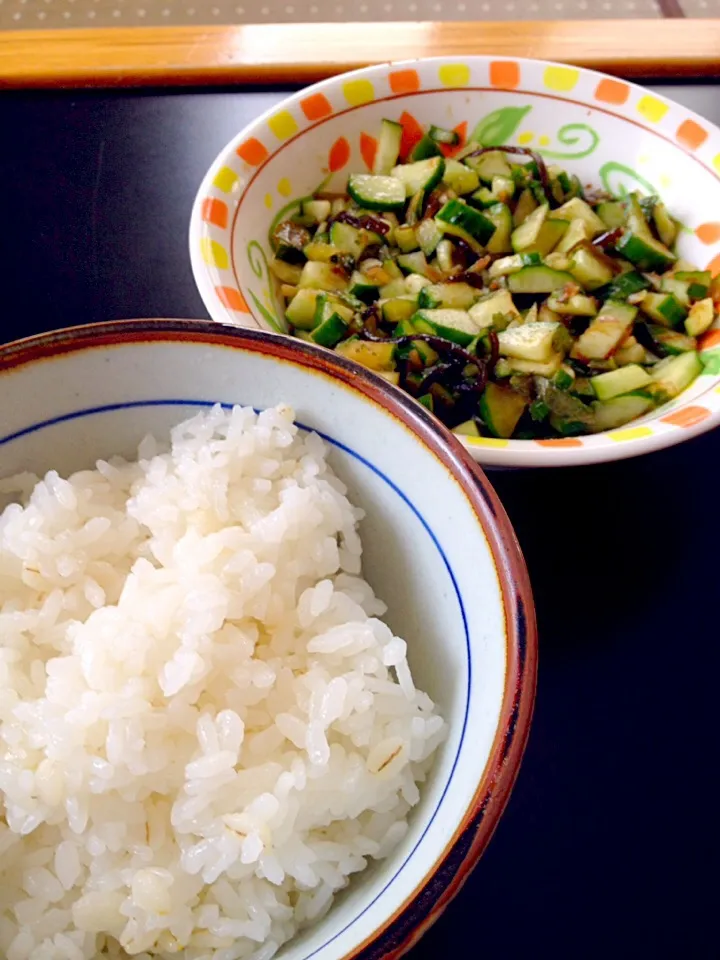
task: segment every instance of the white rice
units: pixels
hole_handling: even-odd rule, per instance
[[[24,504],[12,503],[0,518],[0,956],[8,960],[91,960],[97,956],[184,957],[188,960],[267,960],[299,929],[323,916],[351,876],[388,853],[401,839],[445,726],[429,697],[414,687],[404,644],[380,619],[386,608],[361,576],[360,512],[328,465],[324,441],[297,429],[287,406],[263,412],[215,407],[174,428],[166,450],[149,437],[140,445],[138,462],[112,460],[63,480],[53,470],[42,480],[17,478]]]

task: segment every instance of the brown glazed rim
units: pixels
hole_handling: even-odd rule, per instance
[[[506,626],[506,675],[500,718],[488,760],[476,791],[457,829],[429,872],[419,879],[411,896],[362,943],[337,960],[395,960],[413,946],[460,890],[493,834],[513,787],[529,732],[535,694],[537,667],[537,627],[530,583],[523,556],[506,513],[486,477],[465,450],[425,408],[369,371],[327,350],[279,335],[203,321],[150,319],[118,321],[69,328],[24,339],[0,347],[0,372],[67,353],[144,342],[180,342],[217,345],[268,355],[334,379],[378,405],[411,431],[455,478],[482,526],[490,546],[502,594]]]

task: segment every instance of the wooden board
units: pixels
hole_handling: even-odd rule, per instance
[[[0,88],[264,84],[303,85],[351,69],[382,62],[429,56],[466,56],[478,54],[512,57],[533,57],[576,64],[627,77],[662,78],[720,76],[720,20],[668,20],[400,23],[315,24],[167,27],[13,31],[0,33]]]

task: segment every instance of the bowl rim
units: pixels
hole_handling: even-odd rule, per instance
[[[630,458],[670,447],[712,430],[720,424],[720,403],[713,394],[720,393],[720,377],[711,373],[711,378],[701,395],[680,403],[676,401],[667,409],[659,408],[625,426],[591,436],[589,444],[572,437],[550,441],[474,439],[461,438],[460,442],[475,460],[489,467],[545,467],[578,466]],[[188,234],[192,272],[198,290],[209,315],[217,322],[234,326],[230,310],[225,310],[218,302],[207,266],[199,255],[196,241],[202,230],[201,206],[222,161],[272,117],[323,91],[344,83],[386,73],[389,68],[415,69],[425,64],[465,64],[473,66],[508,63],[572,71],[617,85],[619,81],[605,73],[587,68],[530,57],[513,57],[476,54],[426,57],[381,63],[341,73],[298,90],[269,108],[235,134],[217,155],[203,177],[192,205]],[[712,169],[698,158],[694,151],[663,133],[641,118],[632,120],[618,111],[623,107],[613,103],[595,103],[580,97],[577,102],[660,136],[682,153],[694,159],[712,176],[720,180],[720,165]],[[261,164],[252,170],[243,192],[269,160],[292,141],[302,137],[327,120],[352,110],[361,110],[379,101],[370,100],[309,123],[287,140],[275,144]],[[682,113],[685,121],[720,136],[720,126],[660,93],[651,91],[651,99]],[[637,96],[648,96],[648,88],[623,78],[621,83]],[[443,93],[472,92],[473,86],[445,86]],[[261,325],[251,311],[243,316],[243,323]],[[500,93],[517,92],[513,89],[493,85],[486,88]],[[418,96],[438,91],[422,88],[412,93]],[[557,100],[567,100],[567,96],[555,94]],[[532,94],[540,91],[529,89],[521,92]],[[406,95],[397,93],[391,100]],[[719,345],[716,337],[711,347]],[[650,423],[657,429],[646,429]]]
[[[491,839],[514,784],[529,733],[536,690],[538,645],[536,617],[529,577],[523,555],[507,515],[484,473],[445,427],[408,396],[387,384],[383,379],[322,348],[278,334],[217,324],[211,321],[140,319],[77,326],[35,335],[0,346],[0,378],[5,373],[62,355],[122,345],[164,342],[222,346],[270,356],[339,380],[345,387],[359,393],[403,424],[448,471],[469,503],[489,546],[498,579],[505,618],[506,668],[502,701],[492,745],[482,776],[464,814],[449,840],[397,910],[345,955],[341,960],[376,960],[399,957],[417,941],[457,893]]]

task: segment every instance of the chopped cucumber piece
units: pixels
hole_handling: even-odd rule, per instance
[[[379,292],[381,299],[388,299],[396,297],[403,296],[408,292],[405,280],[401,277],[393,280],[381,287]]]
[[[440,220],[436,220],[437,225],[442,229],[443,233],[453,241],[457,239],[461,240],[479,257],[485,254],[485,249],[473,236],[457,224],[446,223]],[[453,269],[454,265],[452,257],[452,245],[449,251],[451,251],[447,268],[443,268],[449,272]],[[438,248],[438,263],[441,264],[440,257]]]
[[[548,299],[547,304],[550,310],[558,314],[570,316],[595,316],[597,312],[597,303],[595,299],[586,295],[576,294],[564,300],[556,295],[552,294]]]
[[[320,293],[316,301],[316,308],[314,322],[315,328],[336,313],[348,324],[349,324],[353,317],[353,308],[341,302],[332,294]]]
[[[432,413],[434,412],[434,397],[430,394],[425,394],[417,398],[418,402],[424,406]]]
[[[522,322],[525,323],[535,322],[539,319],[537,303],[533,303],[529,309],[525,311],[521,311]],[[560,323],[559,319],[552,321],[558,323]]]
[[[658,201],[653,205],[652,212],[653,221],[659,237],[663,244],[667,247],[671,247],[676,238],[677,232],[677,224],[669,214],[664,204]]]
[[[426,367],[431,366],[437,362],[439,358],[439,354],[425,342],[421,340],[415,340],[413,343],[413,348],[420,357]]]
[[[426,277],[419,274],[413,273],[405,277],[405,286],[408,294],[418,296],[422,290],[431,284],[430,280]]]
[[[507,364],[508,370],[512,373],[518,373],[552,378],[562,366],[563,356],[561,353],[556,353],[547,362],[531,361],[514,358],[501,358],[498,362],[498,367],[502,363]],[[502,376],[498,371],[497,376]]]
[[[604,222],[592,209],[587,202],[578,197],[574,197],[558,208],[553,211],[553,218],[568,221],[579,219],[583,220],[587,227],[592,238],[606,231],[606,226]]]
[[[302,208],[302,216],[316,224],[324,223],[329,218],[331,210],[331,204],[329,200],[317,199],[303,201]]]
[[[437,263],[440,270],[445,273],[450,273],[453,268],[453,247],[451,242],[446,239],[442,239],[438,244],[436,250]]]
[[[442,237],[442,233],[433,220],[427,219],[420,222],[415,228],[415,232],[420,248],[427,258],[431,256],[435,251]]]
[[[507,387],[489,381],[479,400],[479,412],[487,429],[493,436],[504,439],[511,437],[527,405],[526,397]]]
[[[535,209],[524,221],[520,226],[516,227],[512,233],[511,241],[513,250],[518,253],[529,252],[537,252],[541,255],[547,255],[561,239],[568,228],[567,221],[560,219],[549,219],[549,207],[546,203]]]
[[[413,148],[410,156],[410,160],[415,161],[422,161],[434,157],[441,156],[441,152],[437,145],[436,141],[432,139],[429,135],[425,134],[417,143]]]
[[[328,263],[342,251],[337,248],[328,242],[324,242],[312,241],[305,246],[303,251],[308,260],[323,263]]]
[[[413,321],[420,330],[417,321],[423,322],[437,335],[457,343],[462,346],[466,346],[474,339],[478,332],[477,327],[467,312],[453,309],[420,309],[414,316]]]
[[[668,358],[655,365],[651,372],[652,380],[658,385],[666,399],[671,399],[677,396],[691,384],[702,371],[702,364],[697,352],[687,352],[680,355]]]
[[[285,315],[288,321],[296,328],[300,330],[312,330],[315,325],[316,308],[319,291],[314,289],[299,289],[296,294],[286,308]]]
[[[423,252],[419,250],[412,253],[400,254],[397,258],[397,264],[404,273],[415,273],[425,275],[428,269],[427,261]]]
[[[302,273],[302,267],[273,257],[270,263],[270,271],[283,283],[294,285],[299,283]]]
[[[631,295],[646,289],[650,287],[650,282],[641,274],[633,270],[630,270],[615,277],[608,286],[607,291],[608,298],[614,300],[624,300]]]
[[[593,291],[609,283],[614,275],[612,267],[607,263],[604,255],[600,252],[595,250],[591,245],[580,244],[572,252],[569,271],[577,281],[585,290]]]
[[[591,239],[591,231],[584,220],[578,218],[571,221],[566,231],[554,249],[558,253],[567,253],[578,244]]]
[[[502,276],[506,276],[519,271],[526,266],[538,266],[542,264],[542,259],[538,253],[530,253],[528,254],[518,254],[502,258],[495,261],[490,267],[488,271],[490,278],[496,278]]]
[[[392,176],[401,182],[404,186],[406,197],[410,197],[422,190],[427,195],[441,180],[445,171],[445,160],[441,157],[434,157],[413,163],[395,166],[392,170]]]
[[[415,230],[412,226],[405,225],[394,229],[394,239],[395,245],[399,247],[405,254],[418,249],[420,245]]]
[[[382,264],[382,268],[391,279],[402,279],[403,273],[397,264],[397,263],[390,259],[385,259]]]
[[[653,407],[653,401],[648,397],[637,395],[625,395],[601,402],[593,403],[594,423],[594,432],[600,432],[617,428],[641,416]]]
[[[689,308],[690,303],[689,288],[689,284],[672,276],[664,276],[661,281],[661,291],[673,294],[680,304],[685,308]]]
[[[662,272],[670,267],[676,259],[675,255],[662,243],[654,238],[651,233],[644,215],[642,207],[636,194],[631,194],[625,201],[627,212],[627,224],[615,246],[617,252],[641,270]]]
[[[458,282],[459,283],[436,284],[425,287],[425,296],[433,299],[438,306],[464,310],[470,308],[478,298],[480,292],[466,283]]]
[[[522,191],[519,197],[513,215],[513,220],[515,227],[520,226],[537,207],[538,203],[531,189],[527,188]]]
[[[511,327],[498,334],[498,341],[499,351],[501,355],[527,361],[546,363],[551,360],[558,342],[558,335],[565,331],[561,324],[541,321],[530,321],[518,326]]]
[[[373,165],[373,174],[380,175],[389,175],[396,163],[399,155],[403,129],[401,124],[384,118],[381,123],[380,135]]]
[[[659,352],[670,355],[678,355],[683,353],[697,350],[697,342],[694,336],[690,336],[668,328],[663,326],[649,325],[648,328],[653,340],[660,348]]]
[[[475,438],[480,437],[480,430],[475,420],[470,419],[461,423],[452,429],[452,433],[458,436],[473,437]]]
[[[361,206],[374,211],[399,211],[403,209],[406,197],[405,188],[402,182],[393,176],[380,176],[364,174],[354,174],[349,177],[347,189],[350,196]]]
[[[435,309],[441,307],[441,302],[439,297],[432,289],[433,284],[422,289],[418,294],[418,307],[425,309]]]
[[[415,313],[417,309],[417,302],[415,297],[407,295],[386,300],[381,303],[381,309],[383,318],[387,323],[396,324],[404,320],[409,320]]]
[[[633,231],[630,227],[626,227],[616,245],[616,251],[641,270],[662,272],[672,266],[676,258],[674,254],[663,244],[652,237],[648,232],[647,236]]]
[[[553,269],[563,271],[568,271],[570,264],[570,260],[567,255],[552,250],[550,253],[545,255],[543,259],[544,264]]]
[[[314,261],[307,261],[303,268],[299,284],[299,288],[309,288],[327,291],[345,291],[348,286],[348,280],[341,270],[339,270],[329,263],[325,263]]]
[[[513,197],[515,190],[515,182],[510,178],[499,176],[493,178],[491,186],[491,193],[495,196],[497,200],[506,203]]]
[[[640,364],[648,362],[645,348],[636,340],[634,336],[629,336],[622,342],[622,346],[617,349],[612,358],[618,366],[625,366],[629,364]]]
[[[603,201],[597,205],[595,211],[603,222],[607,230],[613,230],[626,224],[627,214],[621,201]]]
[[[607,400],[643,387],[651,382],[651,377],[643,368],[635,364],[630,364],[620,369],[600,374],[590,380],[598,400]]]
[[[351,338],[340,343],[336,348],[337,352],[349,359],[375,371],[393,371],[395,364],[396,345],[389,343],[372,342]]]
[[[442,223],[457,227],[472,237],[478,244],[485,245],[495,231],[495,224],[485,216],[459,199],[448,200],[436,215],[436,220]]]
[[[472,193],[467,199],[470,204],[480,209],[484,209],[494,205],[498,202],[497,196],[487,187],[483,186]]]
[[[393,337],[409,336],[418,332],[418,331],[410,319],[403,318],[396,325],[393,332]],[[398,352],[402,349],[406,348],[399,348]]]
[[[487,183],[491,183],[494,177],[500,176],[510,178],[512,175],[512,171],[504,153],[501,151],[490,151],[475,157],[466,157],[464,162],[468,165],[472,167],[480,178]]]
[[[428,135],[437,142],[452,146],[457,146],[460,142],[460,135],[457,131],[432,125],[429,127]]]
[[[516,293],[536,294],[551,293],[569,283],[574,283],[575,279],[571,274],[563,271],[557,271],[545,266],[527,266],[509,275],[508,286],[511,292]]]
[[[378,235],[368,231],[356,228],[346,223],[337,221],[332,224],[329,234],[331,245],[340,251],[349,253],[357,260],[369,243],[376,243],[381,240]]]
[[[511,234],[513,227],[512,214],[509,207],[503,203],[498,203],[487,209],[484,215],[495,225],[495,230],[486,246],[487,252],[493,254],[500,254],[512,252]]]
[[[425,191],[420,190],[412,195],[408,204],[405,216],[405,220],[408,225],[415,226],[421,218],[423,213],[426,197]]]
[[[576,342],[571,352],[573,358],[585,361],[594,360],[603,360],[609,357],[630,332],[638,309],[622,302],[606,301],[599,313]]]
[[[350,284],[349,291],[351,295],[368,304],[374,302],[379,297],[379,285],[370,281],[366,276],[358,271],[355,271],[350,278]]]
[[[310,335],[312,340],[319,345],[332,348],[338,344],[347,333],[349,322],[342,314],[346,312],[342,307],[329,301],[322,293],[317,302],[316,323]],[[351,319],[353,311],[349,311]]]
[[[650,293],[645,294],[640,304],[642,312],[653,319],[658,323],[670,327],[677,327],[683,324],[688,314],[687,310],[672,293]]]
[[[689,336],[696,337],[707,331],[712,326],[714,319],[714,307],[712,298],[706,298],[693,304],[685,321],[685,328]]]
[[[548,306],[548,302],[547,300],[539,307],[537,319],[545,321],[562,322],[562,317]]]
[[[509,319],[516,318],[520,316],[509,291],[502,290],[484,298],[471,307],[469,314],[477,329],[483,329],[491,327],[498,329],[503,329],[508,325]]]
[[[475,192],[479,187],[479,179],[477,173],[456,160],[450,159],[445,160],[445,171],[442,178],[449,188],[459,195],[469,194]]]
[[[684,282],[688,284],[688,294],[691,299],[702,299],[708,296],[711,280],[711,276],[710,271],[683,271],[677,270],[674,275],[677,280]]]

